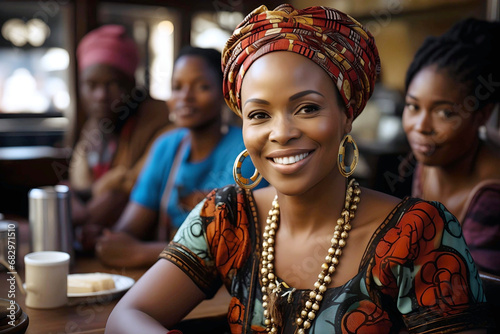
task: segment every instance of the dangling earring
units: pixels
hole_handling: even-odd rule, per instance
[[[352,136],[348,134],[344,138],[341,142],[339,147],[338,158],[338,167],[340,172],[343,176],[347,178],[353,174],[358,162],[359,155],[359,151],[357,146]],[[353,148],[353,157],[350,166],[346,166],[345,161],[345,148],[347,144],[351,144]]]
[[[234,163],[233,168],[233,177],[236,183],[242,188],[247,189],[251,189],[255,187],[261,182],[262,176],[256,168],[253,175],[249,179],[242,176],[241,171],[241,167],[245,158],[249,156],[249,152],[245,149],[239,154]],[[252,183],[249,182],[252,181]]]

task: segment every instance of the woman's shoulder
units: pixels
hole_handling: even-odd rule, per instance
[[[479,182],[486,180],[497,180],[500,184],[500,150],[496,146],[485,144],[482,148],[477,160],[477,171]]]
[[[367,188],[362,187],[361,190],[360,200],[356,214],[357,220],[363,225],[372,224],[377,226],[389,216],[392,211],[402,202],[402,199],[391,195]]]
[[[167,131],[158,137],[155,141],[155,145],[156,149],[163,149],[167,148],[171,146],[173,147],[177,147],[182,139],[186,136],[188,132],[187,129],[183,128],[177,128]]]

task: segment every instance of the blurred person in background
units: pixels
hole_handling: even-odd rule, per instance
[[[102,262],[110,266],[123,267],[149,266],[154,263],[165,246],[165,241],[170,240],[189,213],[212,189],[234,183],[232,169],[234,160],[244,148],[241,128],[225,124],[223,120],[223,112],[225,105],[222,91],[221,53],[213,49],[194,48],[188,46],[181,50],[174,64],[172,80],[172,95],[168,102],[172,118],[179,129],[164,134],[155,143],[148,161],[131,195],[131,200],[125,211],[112,231],[106,231],[96,246],[97,254]]]
[[[79,75],[79,91],[82,107],[86,114],[86,119],[71,158],[69,174],[69,184],[72,191],[72,220],[75,230],[78,250],[85,252],[93,250],[96,238],[104,227],[116,222],[126,205],[132,188],[146,159],[148,150],[155,138],[171,127],[165,102],[152,99],[144,88],[136,86],[134,75],[139,62],[139,53],[136,44],[126,33],[126,29],[119,25],[106,25],[92,31],[83,37],[77,48],[77,56]]]
[[[403,116],[403,126],[417,163],[413,180],[412,195],[427,200],[441,201],[461,222],[464,236],[478,269],[500,275],[500,149],[480,136],[480,130],[488,120],[500,98],[500,44],[500,23],[471,19],[466,19],[458,23],[440,37],[429,37],[418,50],[408,70],[406,80],[406,100]]]

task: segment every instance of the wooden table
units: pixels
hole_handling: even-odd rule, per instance
[[[26,334],[57,334],[70,333],[91,334],[104,333],[105,326],[110,313],[118,301],[120,296],[114,298],[104,297],[89,299],[84,298],[70,299],[69,304],[61,308],[45,310],[28,308],[25,304],[25,297],[17,288],[15,299],[29,318],[29,326]],[[218,318],[227,313],[230,297],[225,289],[221,289],[213,299],[204,301],[185,318],[184,322],[189,323],[201,318],[207,318],[211,319]],[[146,269],[125,269],[119,270],[103,266],[96,258],[77,257],[75,263],[70,269],[70,273],[80,273],[101,272],[121,275],[130,277],[137,281],[145,273]],[[18,272],[24,280],[24,268],[22,259],[28,251],[27,243],[21,242],[18,251]],[[3,270],[0,274],[0,298],[7,298],[8,290],[7,273]]]

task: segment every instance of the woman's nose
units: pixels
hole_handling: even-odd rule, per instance
[[[194,99],[193,90],[193,88],[188,86],[184,86],[180,91],[179,98],[185,101],[189,101]]]
[[[423,133],[424,134],[430,134],[434,133],[433,125],[432,116],[429,112],[423,110],[415,116],[415,129],[419,132]]]
[[[277,117],[274,121],[272,125],[272,130],[269,136],[270,141],[276,142],[282,145],[286,144],[288,142],[293,139],[299,138],[301,133],[300,129],[296,125],[290,117],[286,116],[284,117]]]

